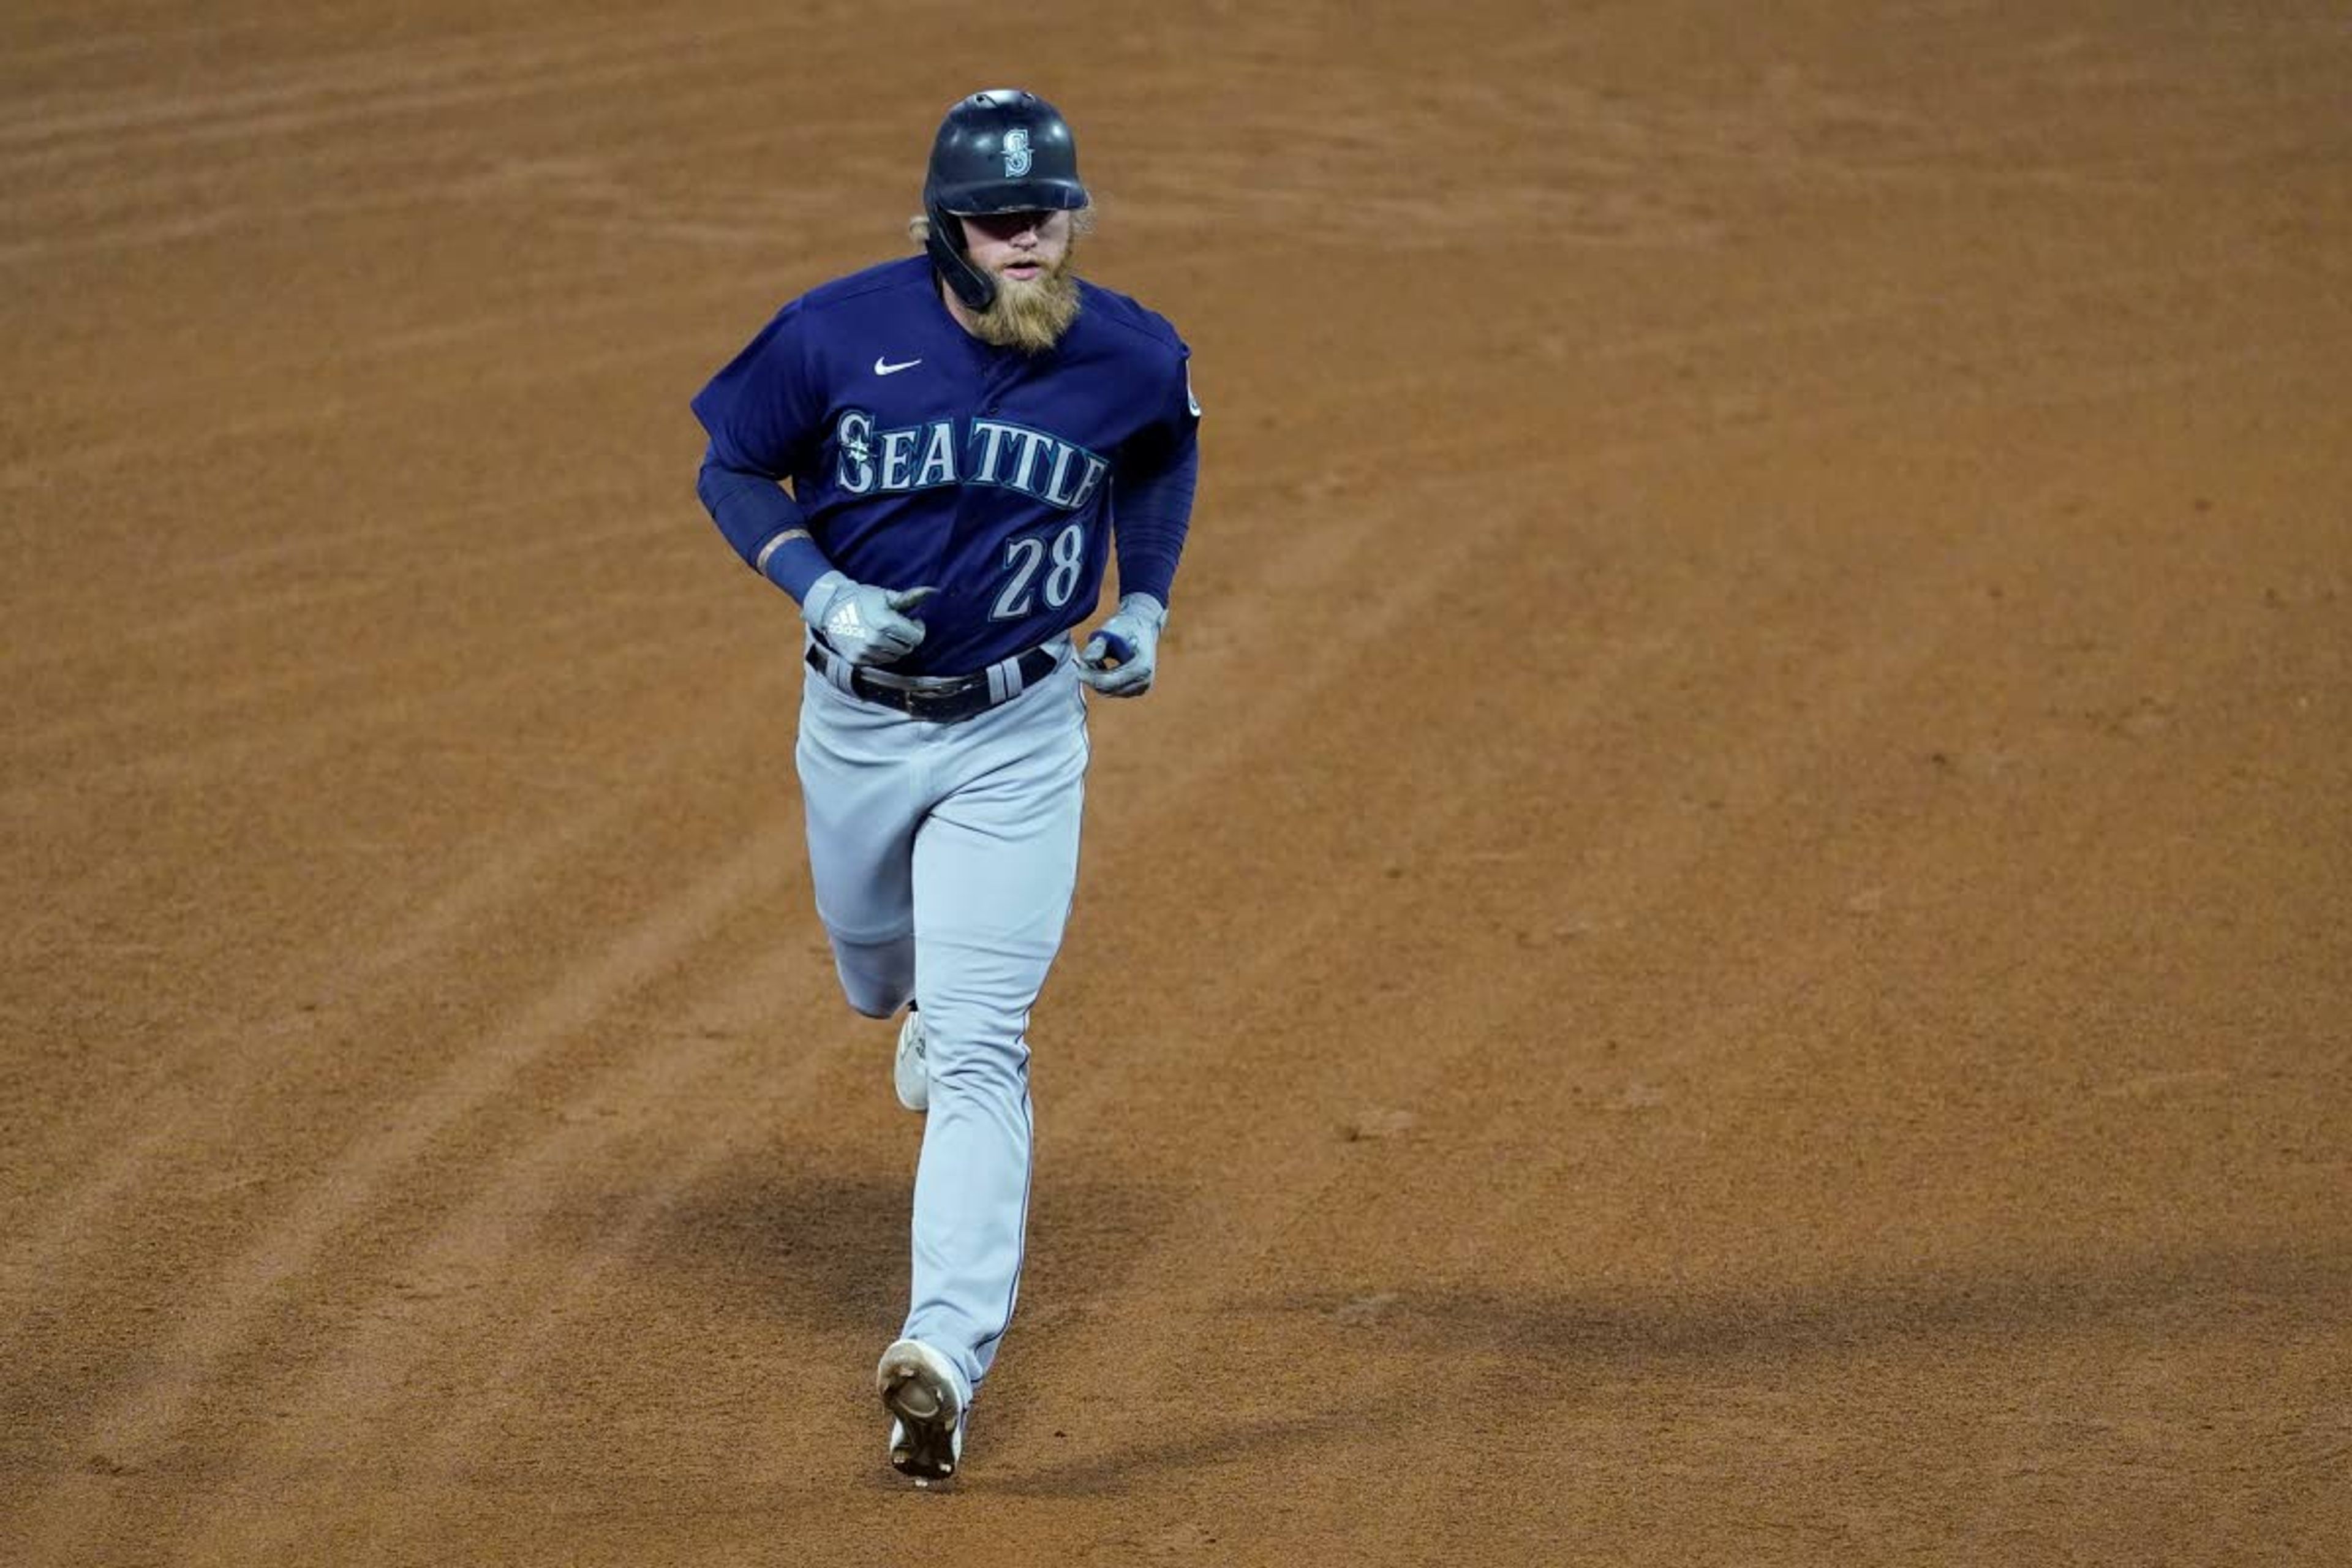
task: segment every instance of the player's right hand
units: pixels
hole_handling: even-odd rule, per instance
[[[926,633],[922,622],[911,614],[939,591],[933,586],[922,586],[895,591],[853,582],[838,572],[830,572],[813,584],[801,607],[804,621],[823,634],[828,645],[853,665],[869,667],[891,664],[902,658],[922,642]]]

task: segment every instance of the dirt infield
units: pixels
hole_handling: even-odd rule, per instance
[[[6,521],[0,1123],[0,1563],[2352,1563],[2352,43],[2340,5],[1806,4],[1074,6],[649,5],[209,6],[23,0],[0,25],[0,485]],[[915,1129],[888,1091],[890,1033],[841,1006],[809,907],[791,760],[799,623],[727,550],[695,502],[691,391],[788,295],[898,248],[931,127],[959,92],[1009,81],[1045,91],[1076,123],[1102,216],[1082,265],[1181,325],[1205,408],[1203,493],[1153,697],[1097,711],[1086,864],[1071,937],[1034,1025],[1040,1162],[1024,1300],[954,1488],[918,1496],[887,1471],[869,1373],[900,1311]]]

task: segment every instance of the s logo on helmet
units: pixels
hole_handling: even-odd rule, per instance
[[[1025,128],[1014,128],[1006,132],[1003,143],[1004,174],[1009,178],[1017,178],[1026,174],[1031,169],[1033,161],[1029,132]]]

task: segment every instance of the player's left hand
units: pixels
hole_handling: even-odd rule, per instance
[[[1116,612],[1091,636],[1076,657],[1077,679],[1089,688],[1108,697],[1139,697],[1150,689],[1155,674],[1157,644],[1168,610],[1157,598],[1139,592],[1122,596]]]

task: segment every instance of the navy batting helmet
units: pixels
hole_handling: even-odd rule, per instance
[[[926,246],[936,266],[966,308],[984,310],[994,300],[994,281],[971,266],[964,255],[964,233],[959,216],[1084,208],[1091,199],[1078,174],[1074,137],[1066,120],[1049,102],[1024,89],[982,90],[960,100],[950,110],[935,138],[926,177],[923,198],[930,232]]]

